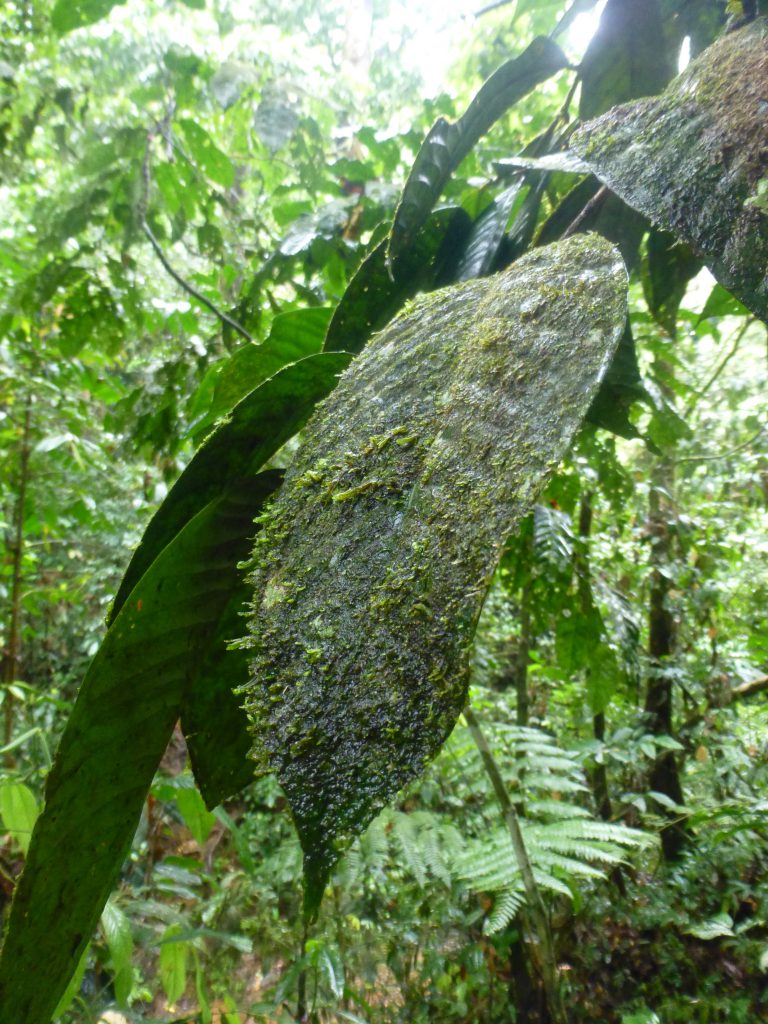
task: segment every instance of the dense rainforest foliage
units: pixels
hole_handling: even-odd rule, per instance
[[[768,1021],[768,331],[768,148],[768,9],[752,0],[505,0],[487,5],[376,0],[249,4],[228,0],[0,0],[0,720],[0,912],[0,1024],[355,1022],[706,1024]]]

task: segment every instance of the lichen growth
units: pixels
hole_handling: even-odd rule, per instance
[[[626,273],[617,251],[597,236],[584,236],[534,251],[504,274],[451,287],[417,300],[372,341],[313,416],[281,492],[263,521],[253,555],[252,680],[244,690],[258,766],[275,770],[290,803],[305,854],[306,910],[311,914],[319,902],[330,869],[348,840],[435,755],[452,728],[466,700],[468,657],[476,622],[502,547],[563,454],[591,402],[621,334],[626,317]]]
[[[571,146],[605,183],[632,207],[650,218],[655,224],[687,241],[707,262],[718,280],[760,317],[768,320],[768,221],[761,198],[760,183],[768,173],[768,150],[765,125],[768,119],[768,21],[759,19],[739,31],[724,35],[695,60],[659,97],[618,106],[583,126],[572,138]]]

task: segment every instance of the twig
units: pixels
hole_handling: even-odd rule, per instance
[[[675,463],[712,461],[727,458],[747,448],[765,433],[768,428],[768,424],[765,424],[752,436],[742,443],[732,448],[717,454],[703,454],[688,456],[682,456],[674,460]]]
[[[731,347],[705,384],[701,388],[697,390],[695,396],[688,404],[685,409],[684,416],[689,415],[693,410],[699,401],[710,389],[720,376],[730,361],[736,353],[746,333],[754,322],[754,318],[750,317],[745,322],[737,333],[733,343]]]
[[[570,237],[578,232],[584,223],[592,214],[600,209],[610,194],[610,190],[603,184],[579,214],[568,227],[562,235],[562,240]]]
[[[223,311],[173,268],[148,224],[146,217],[151,183],[151,145],[156,129],[148,133],[142,169],[143,187],[137,210],[141,228],[166,272],[173,278],[180,287],[216,316],[221,321],[249,342],[254,342],[253,338],[245,328]]]

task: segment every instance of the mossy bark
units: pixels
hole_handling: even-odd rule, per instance
[[[618,106],[583,126],[573,137],[571,145],[602,181],[635,209],[649,217],[660,228],[674,232],[704,258],[718,280],[758,316],[768,320],[768,106],[768,21],[759,19],[738,31],[723,36],[704,52],[659,97]]]
[[[308,424],[304,442],[257,540],[253,562],[254,599],[251,618],[252,680],[245,690],[245,705],[251,718],[257,769],[276,772],[289,800],[305,853],[306,913],[315,911],[330,869],[347,841],[438,752],[466,702],[469,649],[485,594],[503,545],[559,461],[586,412],[616,348],[626,317],[626,272],[617,251],[598,236],[583,236],[532,252],[505,273],[440,290],[417,300],[370,342]]]

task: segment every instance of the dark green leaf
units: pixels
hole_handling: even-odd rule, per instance
[[[462,117],[455,124],[440,118],[431,129],[418,153],[399,202],[389,242],[388,257],[392,261],[408,247],[427,218],[452,173],[476,143],[504,113],[537,85],[568,65],[567,60],[557,45],[548,38],[539,37],[519,56],[502,65],[483,85]]]
[[[229,411],[252,390],[285,366],[320,351],[331,315],[331,310],[322,306],[279,313],[273,320],[269,336],[262,344],[247,344],[238,349],[223,367],[217,377],[210,409],[206,417],[206,422],[210,422]]]
[[[315,912],[329,871],[344,844],[438,751],[466,701],[469,650],[487,586],[506,540],[559,460],[587,409],[625,324],[627,274],[614,248],[592,235],[530,253],[504,274],[474,280],[423,296],[372,340],[311,423],[281,492],[267,515],[254,552],[253,677],[246,691],[247,710],[252,717],[257,771],[275,770],[288,797],[305,853],[305,911]]]
[[[642,382],[638,365],[635,345],[630,322],[628,321],[610,366],[596,396],[589,409],[586,417],[587,421],[625,438],[635,438],[640,435],[629,419],[629,410],[634,403],[640,401],[648,401],[649,396]]]
[[[482,276],[490,272],[502,241],[510,215],[523,183],[523,179],[520,174],[516,181],[496,197],[489,207],[485,209],[473,226],[467,245],[456,272],[455,279],[461,281]]]
[[[653,230],[649,233],[643,277],[644,294],[650,311],[654,318],[672,337],[676,335],[678,310],[690,280],[701,270],[703,263],[685,243],[678,242],[675,236],[670,233]]]
[[[330,322],[325,342],[325,350],[359,352],[374,331],[381,329],[417,291],[429,289],[450,270],[463,246],[469,227],[469,217],[463,210],[452,207],[436,210],[411,246],[398,257],[388,270],[386,259],[386,240],[379,243],[365,259],[350,282]]]
[[[350,357],[341,354],[319,353],[286,367],[255,389],[232,410],[232,414],[202,445],[179,478],[150,522],[122,580],[108,620],[112,623],[132,589],[164,548],[199,510],[218,495],[233,481],[253,474],[304,424],[315,404],[331,390]]]
[[[7,1021],[47,1024],[92,933],[129,848],[151,780],[167,744],[189,686],[216,633],[222,613],[239,580],[237,562],[246,555],[253,530],[253,516],[275,483],[269,474],[239,485],[228,497],[216,497],[179,532],[137,584],[111,626],[84,679],[46,784],[45,806],[34,831],[25,868],[16,890],[0,964],[0,1003]]]
[[[590,43],[581,65],[582,88],[579,113],[582,119],[594,118],[619,103],[661,92],[672,77],[673,65],[667,50],[662,17],[657,0],[608,0],[601,17],[599,28]]]

